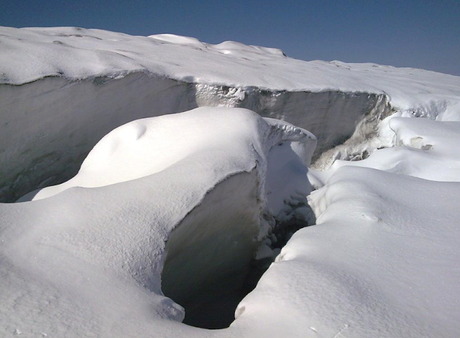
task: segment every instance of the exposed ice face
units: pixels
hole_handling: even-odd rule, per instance
[[[65,181],[75,174],[89,151],[105,134],[124,123],[140,118],[184,111],[201,106],[223,106],[248,108],[262,115],[282,119],[313,132],[318,138],[318,149],[315,160],[325,151],[345,141],[353,134],[358,137],[343,147],[323,155],[315,167],[326,168],[336,159],[351,159],[370,152],[379,146],[374,140],[364,143],[361,136],[363,129],[375,133],[378,120],[373,117],[385,117],[393,108],[407,115],[450,120],[455,119],[459,111],[460,83],[458,77],[407,68],[399,68],[369,64],[348,64],[336,61],[330,62],[316,61],[306,62],[286,57],[277,49],[245,45],[237,42],[226,42],[216,45],[207,44],[192,38],[165,34],[147,37],[133,36],[100,30],[90,30],[70,27],[21,29],[1,27],[0,76],[0,111],[3,122],[0,137],[0,200],[11,202],[34,189]]]
[[[249,89],[197,84],[189,84],[173,80],[147,76],[143,74],[132,74],[120,79],[103,78],[73,82],[63,79],[49,78],[21,86],[0,86],[0,95],[5,98],[1,102],[5,124],[0,135],[0,173],[0,200],[13,201],[32,190],[65,181],[75,175],[88,152],[106,133],[119,126],[134,119],[182,111],[199,106],[215,106],[244,107],[255,111],[264,116],[282,119],[308,129],[318,136],[317,158],[320,153],[344,141],[354,133],[360,135],[359,145],[366,144],[366,148],[372,148],[372,142],[365,143],[365,138],[375,133],[375,129],[380,120],[389,110],[385,96],[380,95],[332,92],[315,93],[303,92],[273,92],[253,88]],[[329,158],[345,158],[351,153],[363,150],[358,147],[348,147],[352,149],[342,155],[332,152]],[[322,160],[323,166],[329,166],[328,160]]]

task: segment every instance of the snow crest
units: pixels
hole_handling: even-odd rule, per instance
[[[0,79],[3,84],[23,84],[48,76],[64,77],[75,80],[100,77],[117,78],[133,72],[142,72],[192,83],[215,84],[236,87],[255,87],[273,90],[306,91],[316,92],[333,90],[347,92],[363,92],[388,95],[393,107],[403,111],[416,110],[433,104],[445,104],[458,113],[459,108],[451,105],[458,103],[460,94],[460,77],[410,68],[399,68],[368,63],[358,64],[349,64],[337,61],[328,62],[320,61],[307,62],[286,57],[279,49],[245,45],[230,41],[215,45],[204,43],[192,38],[165,34],[142,37],[101,30],[69,27],[49,28],[17,28],[0,27]]]

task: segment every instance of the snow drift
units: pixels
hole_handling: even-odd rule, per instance
[[[165,244],[171,233],[170,261],[165,280],[170,290],[175,288],[188,296],[211,275],[221,279],[222,271],[235,274],[253,258],[260,242],[270,232],[262,220],[267,199],[265,192],[268,152],[278,143],[297,144],[302,162],[308,163],[316,144],[315,137],[306,131],[283,122],[265,121],[255,113],[242,109],[216,108],[201,108],[190,112],[131,122],[107,135],[91,152],[77,175],[71,180],[59,186],[46,188],[37,194],[34,203],[0,204],[1,270],[2,309],[1,316],[3,335],[9,335],[17,329],[27,334],[56,333],[66,336],[83,336],[91,332],[100,336],[109,336],[122,333],[128,335],[150,332],[154,335],[178,335],[170,328],[177,326],[164,319],[180,320],[184,316],[182,308],[162,296],[160,277],[166,255]],[[195,256],[195,266],[189,266],[191,273],[176,268],[191,251]],[[228,288],[238,287],[239,278],[230,279],[225,275]],[[205,298],[206,292],[196,291],[195,296]],[[163,328],[153,330],[158,324]]]

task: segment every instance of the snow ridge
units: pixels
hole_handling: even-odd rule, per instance
[[[408,110],[433,104],[446,105],[446,110],[459,111],[460,77],[410,68],[398,68],[367,63],[363,64],[349,64],[337,61],[328,62],[320,61],[307,62],[286,57],[283,52],[277,49],[245,45],[237,42],[226,42],[216,45],[206,44],[196,39],[165,34],[142,37],[100,30],[67,27],[53,28],[14,28],[0,27],[0,42],[2,46],[0,54],[0,83],[20,85],[46,77],[55,76],[77,80],[101,77],[118,78],[134,72],[141,72],[192,83],[215,84],[236,87],[255,87],[273,90],[306,91],[315,92],[333,90],[348,92],[363,92],[389,95],[392,106],[400,110]]]

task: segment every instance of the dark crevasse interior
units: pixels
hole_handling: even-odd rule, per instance
[[[165,295],[184,307],[185,311],[184,323],[192,326],[209,329],[227,328],[234,320],[234,312],[240,301],[255,288],[259,279],[273,261],[274,256],[256,260],[255,255],[262,242],[255,240],[259,230],[259,207],[256,196],[257,188],[257,180],[255,172],[234,175],[220,184],[207,195],[202,203],[192,211],[187,216],[171,234],[167,244],[167,255],[162,275],[162,290]],[[282,248],[293,233],[299,229],[308,225],[305,221],[293,219],[287,222],[276,224],[270,236],[273,240],[270,245],[273,250]]]
[[[248,173],[242,173],[232,176],[221,183],[208,193],[202,203],[191,211],[170,235],[167,244],[167,255],[162,274],[162,290],[165,295],[184,307],[186,315],[184,322],[190,325],[205,328],[220,328],[227,327],[233,319],[233,313],[239,301],[241,290],[250,268],[251,261],[258,246],[258,242],[254,240],[259,233],[259,206],[257,200],[257,175],[255,171]]]

